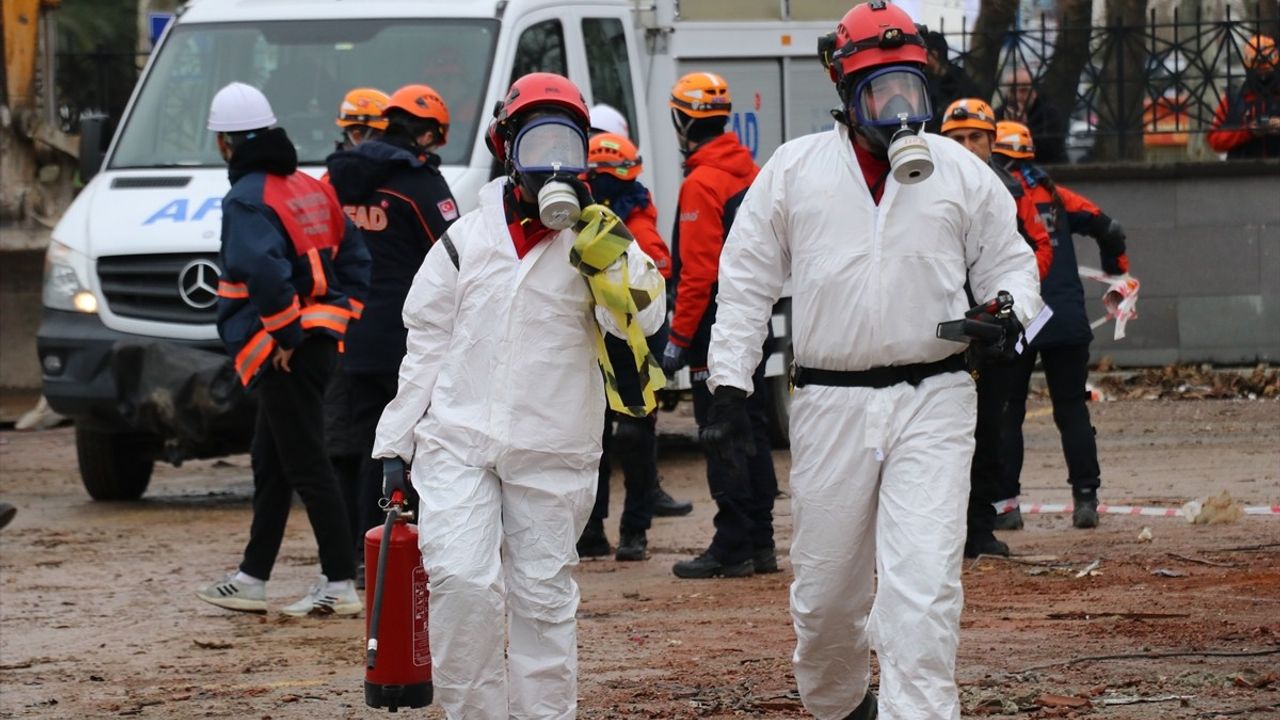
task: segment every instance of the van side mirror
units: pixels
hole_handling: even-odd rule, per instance
[[[79,162],[79,171],[82,182],[87,184],[101,169],[111,136],[109,116],[95,113],[83,115],[80,121]]]

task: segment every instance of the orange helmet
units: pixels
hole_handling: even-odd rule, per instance
[[[669,107],[691,118],[698,119],[717,117],[727,117],[731,114],[732,104],[728,83],[720,75],[707,72],[697,72],[687,74],[680,78],[672,88]]]
[[[873,0],[855,6],[848,11],[837,26],[834,39],[829,36],[819,44],[832,81],[839,83],[862,71],[870,68],[901,63],[927,64],[927,54],[925,42],[912,18],[905,10],[884,0]]]
[[[996,126],[996,136],[992,151],[1016,159],[1033,159],[1035,150],[1031,133],[1027,126],[1021,123],[1012,121],[999,121]]]
[[[418,118],[428,120],[434,120],[439,124],[441,145],[446,142],[449,123],[449,113],[447,105],[436,91],[429,86],[421,84],[405,85],[391,94],[386,111],[396,109]]]
[[[987,102],[977,98],[962,98],[951,103],[947,108],[941,128],[941,132],[945,134],[953,130],[968,128],[980,129],[995,133],[996,129],[995,113]]]
[[[622,180],[635,180],[642,170],[642,160],[636,147],[629,139],[613,133],[599,133],[589,138],[588,167],[590,171],[611,174]]]
[[[1265,73],[1274,71],[1280,62],[1280,57],[1275,40],[1265,35],[1258,34],[1251,37],[1243,49],[1243,60],[1246,68]]]
[[[353,126],[367,126],[385,132],[388,122],[383,116],[383,112],[390,99],[386,94],[379,90],[371,88],[356,88],[349,91],[344,97],[340,106],[336,123],[338,127],[345,128]]]

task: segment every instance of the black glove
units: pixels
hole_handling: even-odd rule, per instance
[[[409,472],[403,460],[397,457],[383,459],[383,483],[382,490],[384,499],[390,500],[395,492],[399,491],[401,498],[405,499],[409,498]]]
[[[978,313],[972,319],[1000,327],[1000,335],[989,338],[975,338],[971,340],[968,352],[970,367],[978,367],[993,362],[1009,361],[1017,357],[1017,342],[1022,336],[1024,329],[1016,315],[1011,310],[1001,317],[984,312]]]
[[[708,414],[708,421],[706,425],[699,428],[699,442],[723,461],[732,466],[736,466],[738,454],[742,452],[753,457],[757,451],[752,434],[746,406],[747,392],[737,388],[726,386],[716,388]]]

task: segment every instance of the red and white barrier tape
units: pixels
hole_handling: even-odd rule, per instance
[[[993,503],[998,514],[1003,514],[1020,507],[1023,514],[1055,514],[1072,512],[1074,505],[1068,504],[1034,503],[1020,503],[1016,498]],[[1108,505],[1099,503],[1098,512],[1104,514],[1162,517],[1183,517],[1182,508],[1129,506],[1125,505]],[[1280,503],[1267,506],[1246,506],[1243,511],[1245,515],[1271,516],[1280,516]]]

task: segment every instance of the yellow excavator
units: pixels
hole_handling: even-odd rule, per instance
[[[54,85],[55,31],[53,17],[62,0],[1,0],[3,27],[3,99],[0,103],[0,221],[5,249],[36,248],[70,201],[73,190],[77,139],[62,132],[56,120]]]

